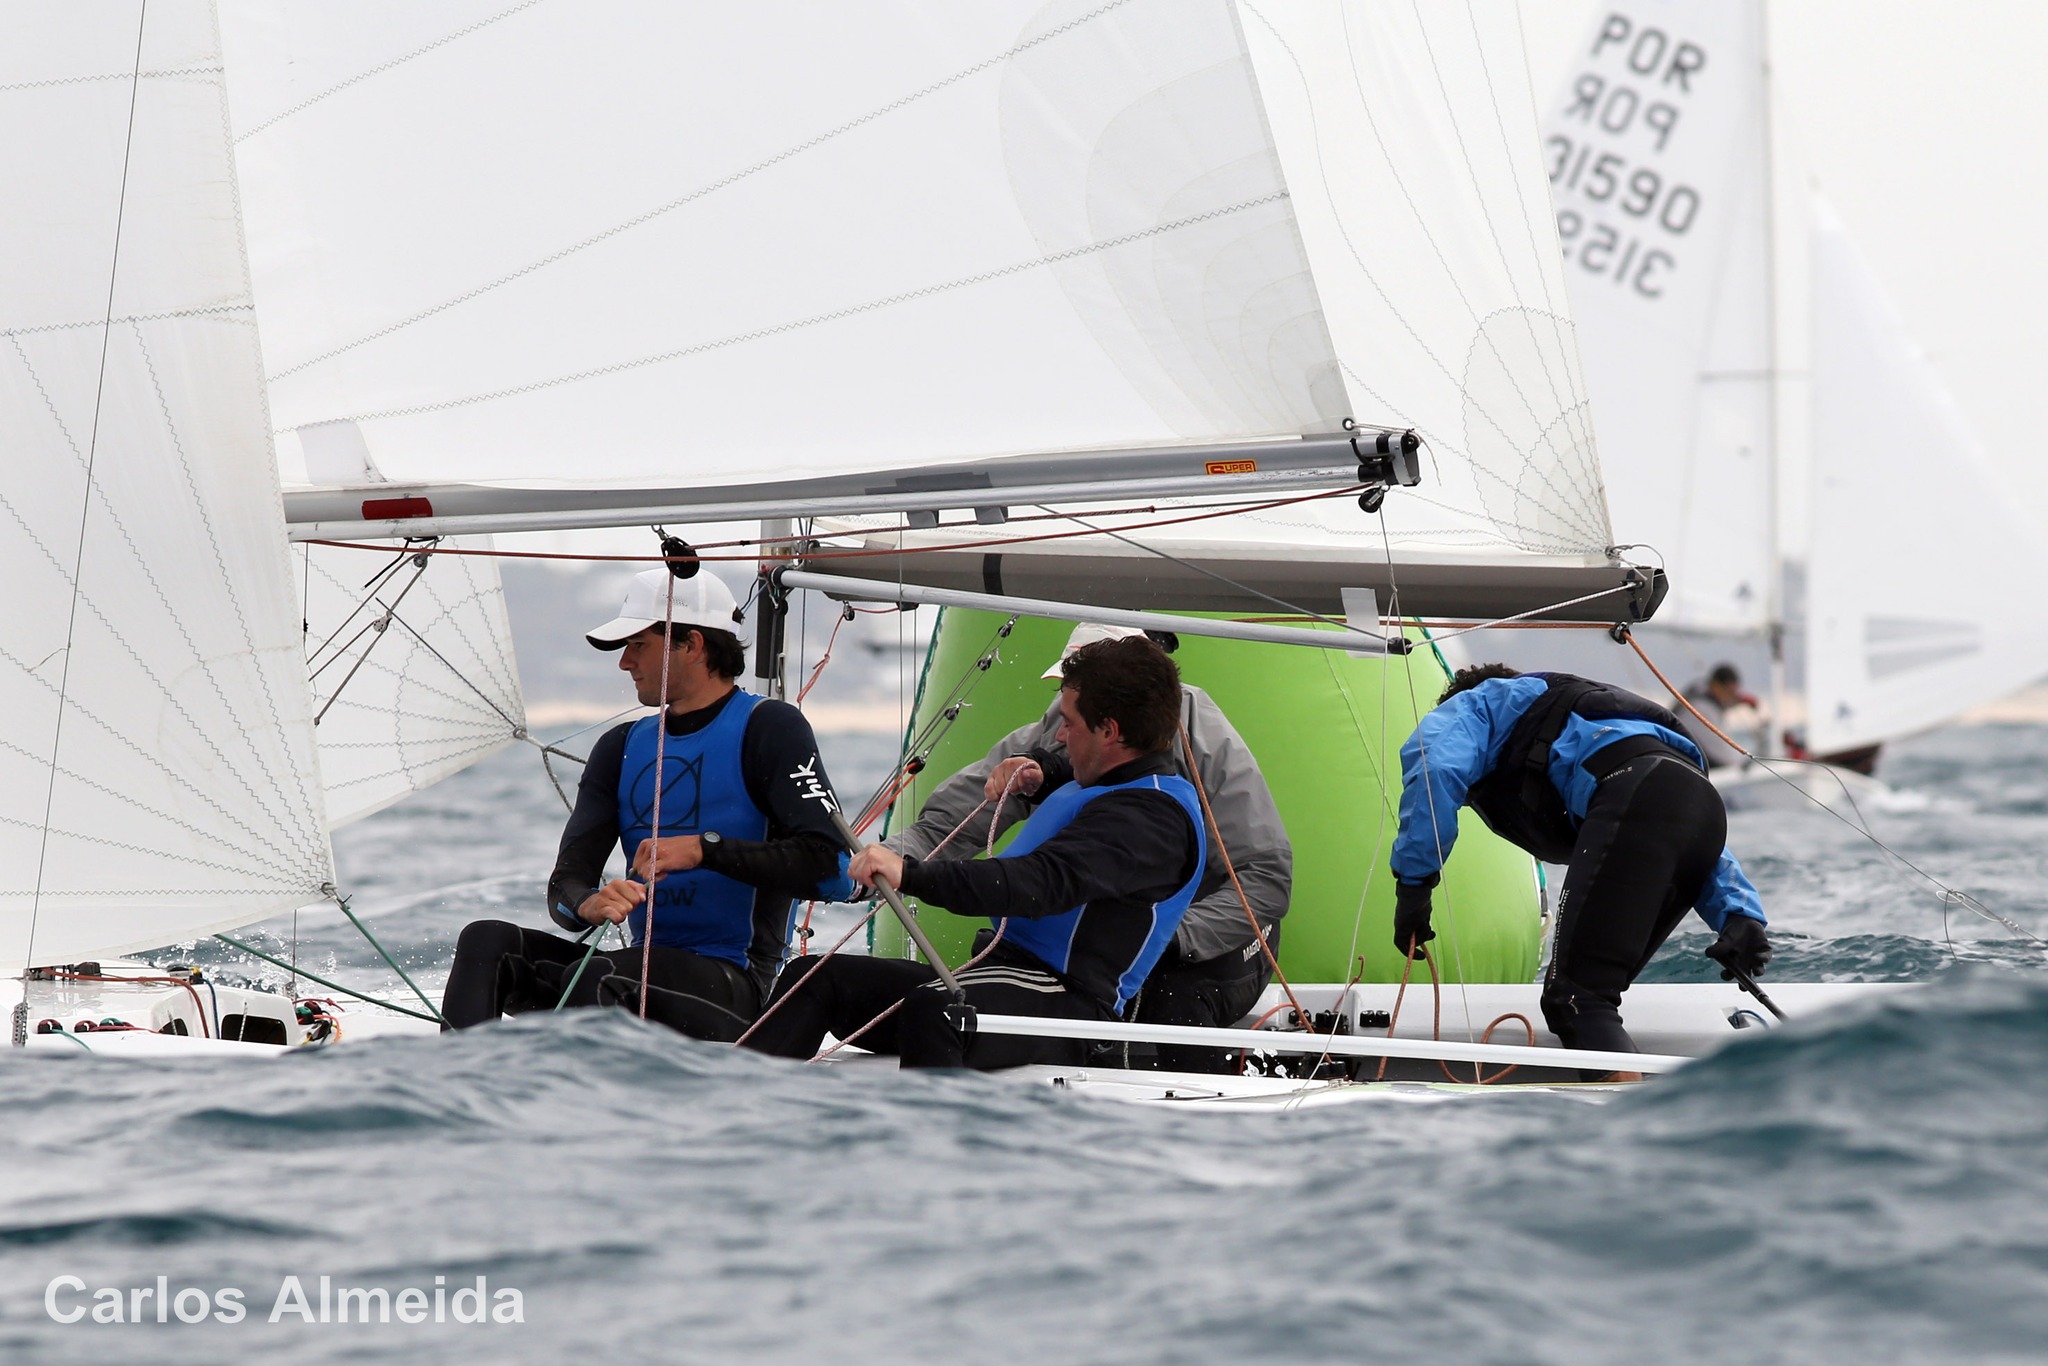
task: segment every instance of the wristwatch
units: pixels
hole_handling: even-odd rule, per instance
[[[702,849],[702,857],[707,860],[722,847],[722,836],[716,831],[704,831],[699,836]]]

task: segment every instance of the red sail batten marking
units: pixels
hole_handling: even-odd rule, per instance
[[[403,519],[433,516],[432,502],[425,497],[409,497],[374,499],[365,499],[361,505],[361,515],[365,521]]]

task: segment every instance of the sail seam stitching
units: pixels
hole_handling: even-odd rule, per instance
[[[999,65],[1023,53],[1092,22],[1131,1],[1115,0],[937,81],[698,188],[666,204],[653,208],[448,300],[270,375],[273,383],[447,311],[744,180]]]
[[[515,14],[539,4],[543,0],[524,0],[524,2],[474,23],[349,78],[318,93],[256,125],[234,140],[239,143],[354,85],[400,66],[441,47],[477,32]]]
[[[1018,275],[1029,271],[1110,250],[1218,218],[1286,200],[1289,192],[1283,190],[1096,242],[820,314],[665,352],[498,390],[409,407],[371,412],[344,418],[322,418],[315,422],[348,421],[360,423],[418,416],[517,396],[691,357],[816,326]]]

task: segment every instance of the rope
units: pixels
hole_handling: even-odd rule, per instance
[[[604,937],[603,926],[600,922],[579,936],[578,942],[587,939],[588,945],[577,966],[564,988],[562,994],[553,1010],[558,1013],[564,1008]]]
[[[1177,721],[1177,729],[1201,807],[1232,885],[1255,938],[1290,1004],[1305,1027],[1313,1018],[1305,1011],[1280,965],[1244,891],[1213,812],[1185,724]]]
[[[214,1038],[213,1028],[208,1024],[206,1010],[190,980],[172,976],[136,976],[130,977],[72,972],[64,969],[51,969],[51,976],[59,980],[132,984],[168,984],[182,987],[191,998],[202,1028],[203,1037]],[[217,997],[215,1015],[218,1019]]]
[[[824,962],[832,957],[876,917],[880,908],[877,903],[820,958],[818,964],[778,1000],[772,1002],[767,1010],[740,1036],[735,1045],[743,1044],[777,1010],[810,980],[810,975],[822,969]],[[819,1062],[866,1033],[898,1010],[902,1004],[900,1000],[811,1060]],[[992,857],[999,830],[1002,806],[1017,782],[1018,774],[1012,773],[996,800],[985,851]],[[946,835],[926,857],[933,858],[991,802],[985,798]],[[1005,922],[999,921],[991,942],[962,966],[962,972],[980,963],[1004,936]]]
[[[654,942],[656,888],[660,875],[658,864],[662,793],[665,786],[665,745],[669,704],[670,667],[673,653],[674,605],[675,576],[671,574],[667,582],[660,671],[660,705],[657,715],[656,749],[649,840],[651,847],[648,871],[645,877],[645,917],[638,1014],[641,1021],[647,1018],[652,949]]]
[[[863,1036],[873,1028],[899,1011],[904,1003],[904,999],[900,999],[868,1022],[811,1060],[815,1063],[826,1059]],[[985,960],[1003,940],[1007,918],[998,921],[994,933],[986,946],[967,960],[956,973],[956,977],[967,972]]]
[[[1833,772],[1829,766],[1819,761],[1789,760],[1768,761],[1748,751],[1719,729],[1678,690],[1648,656],[1631,631],[1624,627],[1619,633],[1658,680],[1685,709],[1718,738],[1830,816],[1864,837],[1889,857],[1933,886],[1943,901],[1945,918],[1947,905],[1960,904],[1986,920],[2006,928],[2038,946],[2048,949],[2048,941],[2030,932],[2011,919],[1983,905],[1977,898],[1950,886],[1906,858],[1862,824],[1847,818],[1773,768],[1773,762],[1804,763]],[[1835,774],[1844,794],[1855,805],[1846,783]]]
[[[433,1003],[352,911],[348,898],[336,895],[335,900],[345,916],[414,993],[431,1013],[431,1017],[445,1027],[448,1023],[437,1006]]]
[[[224,934],[214,934],[214,938],[254,957],[308,979],[329,989],[396,1013],[429,1022],[435,1022],[437,1018],[414,1010],[385,1001],[319,976],[305,969],[299,969],[287,962]]]

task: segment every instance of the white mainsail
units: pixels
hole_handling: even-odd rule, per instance
[[[368,8],[308,2],[228,11],[238,147],[279,430],[352,421],[388,480],[591,486],[780,479],[1035,452],[1172,444],[1332,428],[1344,414],[1277,173],[1233,64],[1243,65],[1228,4],[1153,0],[841,5],[772,0],[756,5],[640,4]]]
[[[249,278],[240,243],[220,54],[209,4],[12,6],[0,32],[0,101],[12,133],[1,141],[12,210],[0,220],[0,425],[10,448],[0,479],[0,575],[9,596],[0,651],[0,970],[104,956],[229,928],[322,899],[333,882],[303,651],[268,426]]]
[[[502,586],[493,559],[461,554],[392,555],[344,547],[304,545],[296,549],[327,817],[334,829],[381,809],[525,738],[524,706]],[[486,539],[442,542],[447,549],[491,549]]]
[[[351,434],[390,481],[386,507],[417,486],[547,486],[556,506],[590,508],[589,490],[803,481],[1079,451],[1109,474],[1116,452],[1327,438],[1347,421],[1417,428],[1429,442],[1425,487],[1396,495],[1385,526],[1347,501],[1177,532],[1161,544],[1212,560],[1286,554],[1328,585],[1351,563],[1399,554],[1484,570],[1605,568],[1609,533],[1542,175],[1517,16],[1508,0],[1419,8],[1356,0],[1299,6],[1228,0],[1014,0],[965,6],[782,3],[751,6],[743,24],[715,5],[519,6],[397,16],[307,2],[230,14],[238,145],[280,432]],[[591,100],[576,53],[607,52],[606,99]],[[1218,460],[1217,496],[1245,496],[1226,460]],[[1140,551],[1094,539],[1085,550],[1110,562]],[[1085,557],[1019,547],[1016,562]]]
[[[1822,209],[1813,240],[1814,520],[1808,583],[1808,744],[1819,753],[1843,750],[1920,730],[2048,674],[2048,624],[2041,603],[2041,585],[2048,580],[2048,539],[1998,475],[1834,214]]]

